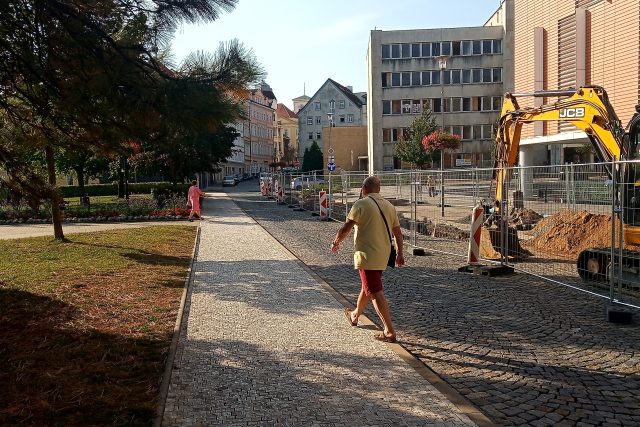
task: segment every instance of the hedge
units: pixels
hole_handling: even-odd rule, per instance
[[[149,182],[147,183],[129,183],[128,186],[129,194],[150,194],[152,189],[156,192],[166,190],[176,191],[186,195],[190,184],[179,184],[174,188],[173,184],[168,182]],[[109,184],[103,184],[85,185],[84,188],[85,193],[89,196],[114,196],[118,194],[118,187],[117,183],[113,183]],[[59,188],[60,192],[63,197],[80,197],[79,187],[75,186],[61,186]]]

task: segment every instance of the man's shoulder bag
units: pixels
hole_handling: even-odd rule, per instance
[[[390,241],[391,249],[387,265],[392,268],[395,268],[396,260],[397,255],[395,246],[393,240],[392,235],[389,228],[385,217],[379,205],[374,198],[370,197],[373,202],[375,203],[379,210],[386,227],[388,236]]]

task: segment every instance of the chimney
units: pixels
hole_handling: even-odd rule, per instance
[[[349,91],[353,93],[353,86],[348,85],[348,86],[345,87],[349,90]]]

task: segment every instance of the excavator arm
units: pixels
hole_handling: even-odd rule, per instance
[[[609,169],[612,160],[628,159],[630,154],[627,146],[624,142],[624,129],[610,104],[605,90],[599,86],[581,87],[575,91],[544,91],[525,94],[505,94],[497,131],[494,173],[496,201],[501,205],[512,167],[516,166],[520,142],[522,125],[526,123],[541,122],[568,122],[585,132],[589,138],[600,161],[604,162],[611,176],[616,172]],[[516,98],[522,96],[545,97],[567,96],[554,103],[530,108],[519,108]]]

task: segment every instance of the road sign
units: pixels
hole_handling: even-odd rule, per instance
[[[332,162],[329,162],[327,165],[327,169],[330,171],[335,171],[336,167],[336,164]]]

